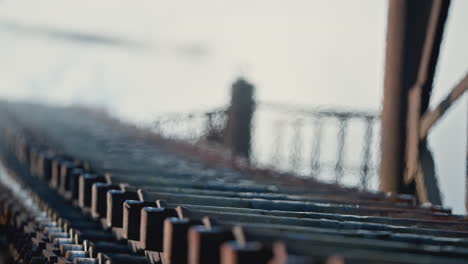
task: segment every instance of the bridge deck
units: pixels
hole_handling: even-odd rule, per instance
[[[15,260],[27,263],[223,263],[463,263],[468,255],[468,224],[463,216],[454,215],[446,208],[417,206],[413,197],[363,192],[315,182],[285,178],[274,178],[274,174],[251,169],[234,169],[221,162],[178,142],[163,139],[98,113],[76,108],[45,107],[39,105],[1,102],[1,157],[6,171],[2,172],[0,201],[1,221],[6,230],[10,251]]]

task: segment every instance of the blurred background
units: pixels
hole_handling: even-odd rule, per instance
[[[302,177],[316,177],[325,181],[334,181],[337,173],[337,151],[342,154],[340,166],[344,168],[342,184],[352,186],[358,184],[362,178],[362,156],[369,141],[366,188],[376,191],[380,133],[378,116],[382,101],[387,11],[387,0],[278,1],[254,0],[222,1],[218,0],[174,1],[69,1],[47,0],[40,1],[2,0],[0,4],[0,97],[13,101],[31,101],[56,105],[81,105],[103,109],[119,119],[156,130],[161,118],[181,113],[202,114],[229,104],[231,86],[240,76],[254,85],[257,110],[253,118],[252,159],[256,165],[286,171],[292,171]],[[466,171],[467,103],[464,97],[429,135],[429,146],[433,152],[444,204],[453,208],[455,213],[464,213]],[[468,66],[467,1],[454,0],[451,6],[435,78],[431,106],[439,102],[465,73]],[[338,117],[317,121],[319,111],[338,113],[364,113],[364,118],[352,118],[346,122],[347,130],[340,130],[343,124]],[[321,133],[320,155],[321,171],[314,174],[314,164],[317,133]],[[199,120],[191,127],[185,127],[183,138],[194,138],[197,130],[206,120]],[[373,126],[367,135],[366,117],[371,117]],[[164,132],[178,136],[174,125]],[[340,141],[340,131],[346,131],[345,141]]]

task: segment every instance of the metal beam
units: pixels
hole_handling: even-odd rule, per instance
[[[419,138],[422,140],[426,138],[428,134],[430,129],[442,118],[447,111],[468,89],[468,72],[463,79],[456,85],[446,97],[446,98],[439,103],[437,107],[429,111],[426,111],[422,117],[421,117],[419,133]]]
[[[415,193],[415,185],[405,183],[403,177],[406,167],[406,160],[408,149],[408,137],[414,133],[418,134],[418,129],[412,130],[415,117],[419,124],[420,115],[426,111],[429,102],[433,78],[438,57],[443,30],[450,1],[446,0],[390,0],[389,5],[388,16],[384,95],[382,114],[382,127],[380,181],[380,189],[386,192]],[[416,84],[419,90],[414,90]]]

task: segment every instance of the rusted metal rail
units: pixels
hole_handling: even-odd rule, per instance
[[[415,184],[409,184],[403,180],[406,169],[407,158],[417,159],[419,165],[419,159],[414,155],[419,147],[418,131],[414,124],[419,122],[420,115],[427,109],[443,30],[448,8],[450,1],[441,0],[421,1],[394,0],[389,2],[384,92],[384,97],[382,113],[382,134],[381,147],[382,151],[380,171],[380,189],[384,191],[403,192],[416,194]],[[415,134],[417,142],[413,143]],[[419,197],[426,201],[425,197]]]
[[[433,82],[444,30],[451,0],[408,1],[400,0],[393,0],[389,2],[384,93],[384,100],[382,114],[382,121],[380,181],[380,190],[390,192],[408,193],[417,195],[419,203],[442,204],[432,155],[427,145],[426,138],[431,127],[467,89],[467,80],[466,76],[451,92],[443,102],[434,110],[428,110]]]
[[[425,148],[424,141],[430,128],[455,100],[467,90],[466,76],[436,109],[427,111],[443,29],[450,1],[436,0],[415,1],[393,0],[390,4],[382,141],[381,192],[370,192],[311,181],[286,180],[296,183],[286,185],[284,180],[253,170],[238,170],[211,162],[201,163],[210,159],[182,153],[184,143],[166,142],[159,137],[156,145],[149,133],[87,113],[66,109],[56,109],[34,105],[0,102],[0,241],[9,255],[3,262],[29,264],[213,264],[227,264],[398,263],[465,263],[468,256],[468,222],[465,216],[451,214],[451,210],[437,205],[441,202],[436,192],[431,191],[420,164]],[[215,130],[206,136],[225,142],[234,154],[246,157],[250,155],[250,122],[254,107],[252,87],[239,81],[236,87],[244,87],[240,95],[233,91],[233,97],[247,98],[246,103],[233,102],[230,109],[208,113],[208,127],[213,128],[213,116],[227,113],[227,133],[221,135]],[[370,144],[375,115],[363,112],[353,113],[319,110],[318,117],[335,117],[339,121],[337,159],[334,167],[337,183],[344,176],[343,159],[349,117],[363,119],[366,123],[364,137],[368,140],[363,150],[361,183],[365,186],[369,169]],[[312,171],[319,171],[320,136],[314,144]],[[297,164],[300,144],[292,144],[291,164]],[[294,120],[296,139],[301,137],[302,120]],[[415,193],[416,188],[418,197],[394,192]],[[316,135],[322,134],[319,125]]]

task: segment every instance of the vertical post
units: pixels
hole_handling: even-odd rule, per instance
[[[220,143],[221,139],[219,136],[220,133],[219,132],[215,127],[214,122],[214,114],[213,112],[209,112],[205,114],[206,118],[206,126],[205,124],[206,130],[206,137],[208,141],[216,142]]]
[[[278,120],[274,122],[271,131],[274,133],[273,142],[271,142],[271,146],[273,146],[271,160],[271,165],[276,168],[280,170],[282,163],[281,154],[283,147],[283,145],[284,121],[280,120]]]
[[[369,172],[369,167],[371,160],[371,152],[372,142],[373,132],[374,118],[372,117],[366,117],[365,121],[366,123],[366,129],[363,140],[364,144],[362,161],[361,170],[361,186],[363,189],[367,189],[368,176]]]
[[[302,119],[299,118],[291,123],[292,130],[292,137],[290,143],[291,148],[290,151],[290,167],[291,171],[300,174],[301,165],[302,143],[303,145],[302,138],[302,128],[303,124]]]
[[[228,117],[224,140],[226,146],[230,149],[232,154],[248,158],[250,157],[251,147],[251,124],[254,108],[254,101],[253,97],[254,93],[254,86],[243,79],[240,78],[233,84],[231,92],[231,100],[228,112]]]
[[[321,117],[317,115],[314,119],[314,138],[312,150],[311,174],[311,176],[317,178],[320,174],[320,165],[321,167],[320,160],[321,146],[322,140],[323,122]]]
[[[442,34],[443,27],[450,0],[416,0],[412,1],[400,0],[389,0],[387,39],[383,105],[382,116],[380,183],[380,190],[387,192],[415,193],[414,185],[404,184],[405,156],[407,145],[407,133],[409,102],[408,103],[409,93],[414,85],[420,83],[422,91],[409,103],[415,107],[419,106],[419,113],[425,112],[428,105]],[[443,9],[440,16],[431,18],[437,20],[437,30],[428,33],[431,16],[434,7]],[[428,52],[422,53],[425,47]]]
[[[343,162],[345,150],[346,139],[347,129],[348,117],[346,116],[338,116],[339,126],[338,134],[337,136],[338,140],[337,153],[337,160],[335,166],[335,181],[336,183],[340,183],[342,179],[343,175]]]

